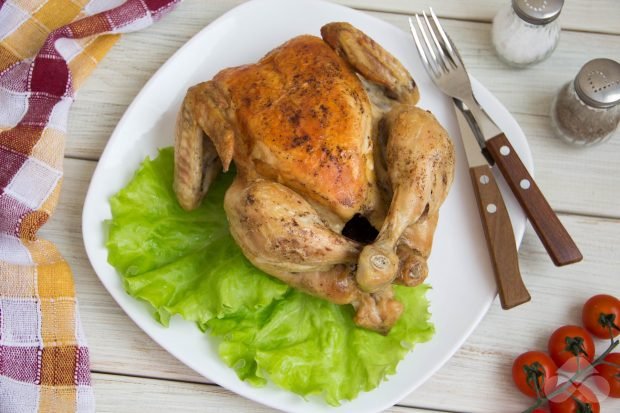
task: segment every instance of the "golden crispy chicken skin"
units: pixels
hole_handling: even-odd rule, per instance
[[[234,160],[238,174],[226,194],[224,204],[232,235],[248,259],[257,267],[296,288],[339,304],[352,304],[356,309],[355,322],[359,325],[385,334],[398,319],[404,307],[393,297],[392,282],[413,287],[422,282],[428,273],[426,261],[430,253],[440,205],[447,195],[454,173],[454,150],[446,133],[431,114],[415,106],[419,96],[415,82],[399,61],[366,35],[347,23],[329,23],[321,29],[322,38],[306,35],[294,38],[269,53],[257,63],[223,70],[212,79],[189,88],[178,115],[175,142],[175,167],[174,188],[181,207],[190,210],[197,207],[220,170],[226,171]],[[356,214],[362,214],[380,231],[377,240],[365,246],[342,235],[343,226]]]

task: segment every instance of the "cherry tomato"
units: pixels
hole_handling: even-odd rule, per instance
[[[601,376],[606,380],[609,385],[609,397],[620,398],[620,367],[616,367],[606,364],[601,364],[596,367],[597,372]],[[620,366],[620,353],[609,353],[604,359],[604,361],[615,364]],[[600,386],[601,390],[606,390]]]
[[[537,397],[536,382],[541,395],[546,394],[545,389],[554,388],[558,380],[557,373],[557,368],[552,359],[545,353],[538,351],[529,351],[518,356],[515,360],[512,367],[512,377],[515,384],[520,391],[526,395],[532,397]]]
[[[550,400],[549,405],[551,413],[600,413],[600,404],[595,394],[586,385],[581,385],[578,387],[572,386],[566,391]]]
[[[577,326],[569,325],[558,328],[551,336],[548,343],[548,350],[551,357],[557,366],[562,369],[571,372],[576,372],[578,367],[582,369],[589,365],[593,360],[595,352],[594,342],[590,334],[584,328]]]
[[[582,313],[582,319],[584,327],[592,334],[599,338],[610,338],[610,332],[613,337],[620,335],[620,300],[610,295],[601,294],[591,297],[584,305]]]

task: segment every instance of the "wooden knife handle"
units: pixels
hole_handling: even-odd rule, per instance
[[[478,205],[478,209],[484,230],[484,235],[487,241],[487,245],[493,266],[500,301],[504,310],[511,308],[530,301],[530,296],[521,277],[517,247],[508,211],[491,170],[486,164],[469,169]]]
[[[498,288],[502,308],[509,309],[526,302],[530,301],[530,296],[522,280],[519,269],[518,254],[511,222],[500,191],[494,178],[491,168],[485,164],[477,167],[470,168],[470,173],[476,196],[479,210]]]
[[[581,261],[583,257],[575,243],[552,209],[505,135],[501,133],[486,142],[486,147],[488,152],[498,166],[501,172],[524,211],[551,258],[556,266],[561,266]]]

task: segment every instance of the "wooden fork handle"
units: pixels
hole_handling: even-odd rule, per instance
[[[486,147],[489,154],[495,162],[527,216],[541,241],[556,266],[561,266],[581,261],[583,257],[575,243],[552,209],[505,135],[501,133],[486,142]]]
[[[470,168],[470,173],[476,196],[478,207],[493,268],[501,303],[503,309],[509,309],[529,301],[530,295],[524,284],[519,270],[518,255],[514,234],[509,216],[500,191],[494,178],[491,168],[487,164]]]

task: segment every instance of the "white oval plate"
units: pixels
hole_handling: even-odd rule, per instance
[[[434,87],[419,60],[410,35],[381,20],[348,8],[321,1],[256,0],[244,4],[228,12],[193,37],[162,66],[144,87],[126,111],[105,148],[90,185],[83,211],[83,236],[88,256],[102,283],[134,322],[165,349],[195,371],[220,385],[248,398],[272,407],[291,412],[313,412],[324,411],[365,413],[380,411],[398,402],[432,375],[453,355],[482,319],[496,295],[496,288],[455,117],[451,102]],[[209,79],[222,68],[255,62],[267,52],[296,35],[307,33],[318,35],[321,25],[332,21],[348,21],[365,32],[397,57],[412,73],[421,91],[421,106],[432,111],[454,139],[457,155],[457,172],[451,192],[442,208],[431,257],[429,282],[433,288],[429,295],[436,334],[430,342],[418,345],[399,365],[397,373],[374,390],[336,408],[328,407],[318,396],[306,400],[272,385],[262,388],[255,388],[239,380],[234,371],[221,361],[212,340],[208,340],[193,323],[175,317],[166,329],[152,318],[145,304],[125,294],[119,275],[107,262],[103,221],[111,218],[108,200],[130,180],[141,161],[147,156],[155,156],[159,147],[172,145],[174,119],[186,89],[193,84]],[[506,134],[528,168],[532,170],[532,160],[528,145],[520,128],[508,112],[487,90],[474,80],[473,84],[478,99]],[[504,183],[500,181],[519,245],[525,228],[526,219]]]

